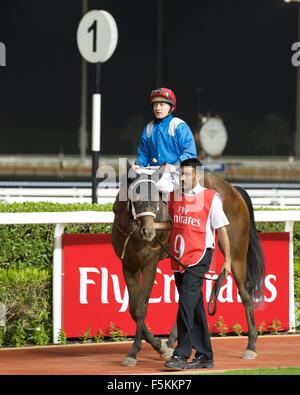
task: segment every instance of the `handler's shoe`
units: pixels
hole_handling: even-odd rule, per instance
[[[187,358],[181,355],[174,355],[171,359],[164,364],[165,367],[170,368],[185,369],[187,366]]]
[[[192,362],[188,363],[186,367],[188,369],[208,368],[213,368],[214,366],[214,361],[206,358],[205,355],[201,354],[202,355],[196,355]]]

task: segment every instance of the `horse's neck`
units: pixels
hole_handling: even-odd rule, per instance
[[[113,205],[113,211],[115,215],[115,219],[121,224],[124,224],[124,227],[127,228],[129,223],[130,216],[128,208],[128,202],[119,199],[119,193]]]

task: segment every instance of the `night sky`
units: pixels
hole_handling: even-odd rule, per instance
[[[163,0],[163,33],[162,76],[161,85],[172,88],[177,95],[178,105],[177,116],[185,120],[196,131],[199,113],[215,113],[222,117],[227,128],[229,139],[224,155],[289,155],[293,150],[292,140],[295,126],[296,82],[297,69],[291,65],[291,46],[297,39],[297,4],[276,0]],[[0,41],[6,45],[6,67],[0,67],[0,131],[1,135],[0,154],[78,154],[78,132],[80,121],[80,97],[81,59],[76,42],[76,31],[82,15],[80,0],[0,0]],[[102,154],[126,155],[135,153],[137,139],[144,124],[151,120],[151,112],[148,100],[150,91],[156,87],[158,0],[89,0],[89,9],[102,9],[111,13],[117,22],[119,38],[116,50],[110,59],[101,66],[102,120]],[[94,64],[88,66],[89,86],[89,133],[91,120],[91,97],[94,84]],[[262,136],[262,142],[258,136],[271,133],[278,139],[283,139],[272,152]]]

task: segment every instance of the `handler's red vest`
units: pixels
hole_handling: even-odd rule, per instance
[[[169,211],[172,222],[172,228],[170,240],[170,252],[183,263],[188,266],[192,266],[198,263],[204,255],[206,248],[206,228],[208,219],[211,209],[213,198],[216,192],[205,188],[203,191],[195,195],[185,195],[181,196],[177,195],[174,196],[174,192],[170,193],[169,207]],[[171,262],[172,270],[182,272],[185,270],[173,260]]]

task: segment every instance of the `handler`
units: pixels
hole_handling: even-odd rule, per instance
[[[224,262],[222,268],[226,276],[231,272],[230,246],[226,227],[229,223],[223,210],[221,196],[214,191],[203,187],[200,183],[202,167],[201,162],[195,158],[185,160],[181,164],[181,172],[182,188],[171,193],[169,203],[169,210],[172,226],[170,241],[170,252],[183,263],[202,276],[208,271],[215,246],[215,230],[217,230],[219,243],[224,256]],[[203,279],[197,277],[187,272],[172,259],[172,266],[179,295],[179,306],[177,316],[178,342],[172,358],[165,363],[165,367],[182,369],[209,368],[214,367],[213,355],[206,315],[204,308],[202,290]],[[193,348],[196,352],[194,358],[191,363],[187,362],[192,353]]]
[[[150,102],[153,112],[153,120],[145,126],[141,134],[139,144],[137,150],[137,158],[133,167],[136,171],[141,167],[166,165],[164,174],[158,183],[159,189],[163,192],[171,192],[174,188],[174,184],[179,183],[178,173],[180,163],[186,159],[193,158],[197,156],[196,146],[193,134],[189,126],[182,119],[174,117],[173,113],[176,109],[176,97],[173,91],[167,88],[162,87],[152,91],[150,95]]]

